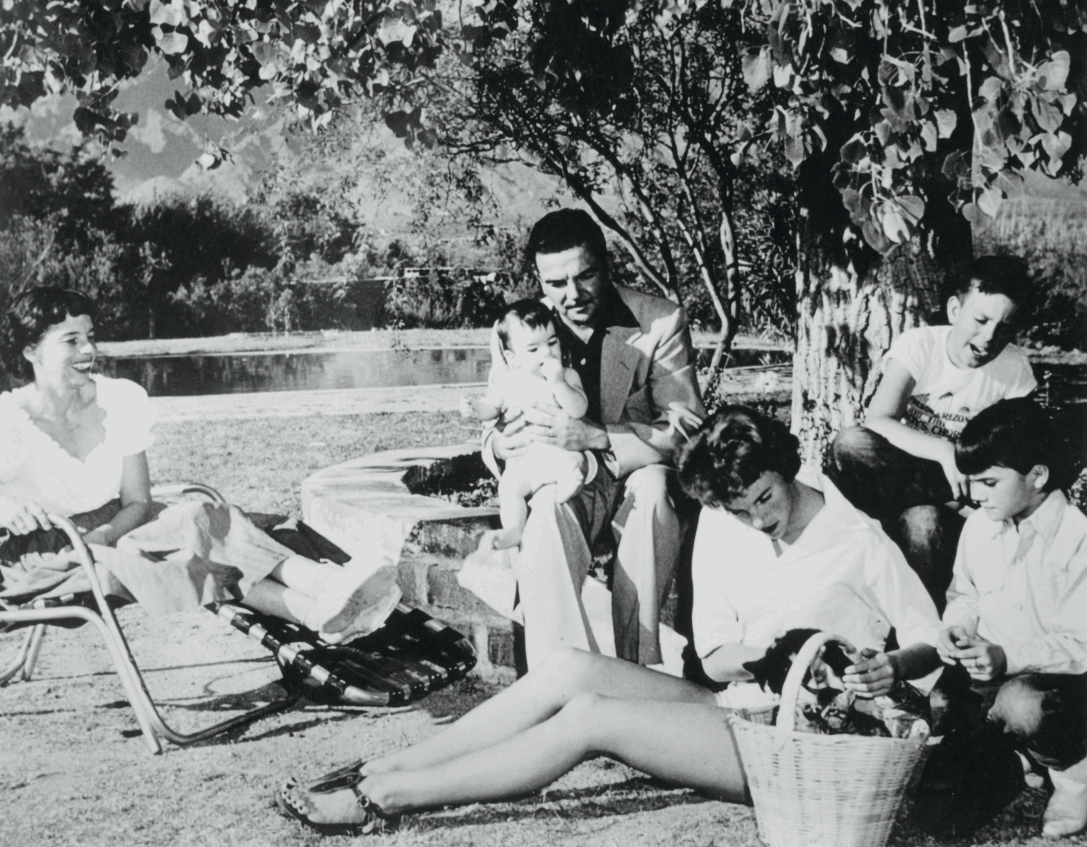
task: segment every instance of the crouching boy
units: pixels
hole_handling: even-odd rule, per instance
[[[1087,823],[1087,519],[1057,487],[1069,464],[1043,411],[1029,399],[1003,400],[982,411],[967,424],[956,447],[957,468],[968,477],[970,496],[980,507],[967,519],[959,543],[938,650],[951,671],[969,674],[971,692],[981,707],[973,711],[976,720],[1004,730],[987,736],[992,743],[1013,745],[1027,766],[1032,761],[1047,766],[1055,789],[1043,817],[1043,835],[1055,838],[1080,832]],[[993,769],[971,775],[969,791],[988,792]]]

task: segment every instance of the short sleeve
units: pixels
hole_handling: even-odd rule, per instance
[[[25,452],[21,431],[23,427],[21,423],[26,414],[17,406],[9,393],[5,393],[0,396],[0,482],[10,477],[21,462]]]
[[[105,424],[108,436],[117,446],[118,453],[123,456],[135,455],[148,449],[154,441],[152,430],[156,417],[155,409],[145,390],[134,382],[122,379],[98,378],[99,395],[98,401],[107,414]]]
[[[1016,355],[1017,368],[1011,384],[1006,394],[1006,398],[1014,398],[1025,397],[1034,391],[1039,386],[1035,378],[1028,357],[1017,347],[1009,347],[1008,350]]]
[[[902,333],[893,342],[883,359],[883,368],[891,359],[900,362],[907,370],[916,382],[920,380],[926,368],[931,353],[932,345],[930,335],[926,328],[916,328]]]

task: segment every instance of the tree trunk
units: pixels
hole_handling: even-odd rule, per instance
[[[797,338],[794,360],[792,402],[792,430],[800,439],[803,460],[819,468],[834,435],[846,426],[859,422],[879,380],[881,359],[893,340],[903,331],[921,324],[940,304],[947,263],[936,260],[930,247],[932,237],[919,237],[882,259],[869,251],[850,257],[842,255],[841,239],[832,247],[832,238],[808,216],[802,219],[797,277],[798,305]]]

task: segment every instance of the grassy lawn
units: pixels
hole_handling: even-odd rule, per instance
[[[455,414],[439,412],[359,415],[290,417],[259,419],[159,423],[155,429],[156,441],[147,453],[154,483],[201,481],[220,490],[228,499],[246,510],[301,516],[300,487],[302,480],[319,469],[373,452],[406,447],[440,445],[474,440],[478,435],[478,424],[464,422]]]

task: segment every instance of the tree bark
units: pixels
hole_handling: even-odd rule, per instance
[[[792,401],[792,430],[800,439],[802,459],[819,468],[834,436],[841,428],[863,421],[863,411],[878,384],[883,356],[899,333],[926,322],[929,315],[941,306],[940,297],[947,274],[955,269],[935,258],[930,236],[921,236],[882,259],[869,251],[854,251],[857,255],[845,256],[840,246],[834,248],[826,231],[807,217],[802,221],[797,278],[798,304],[797,339],[794,357]]]

